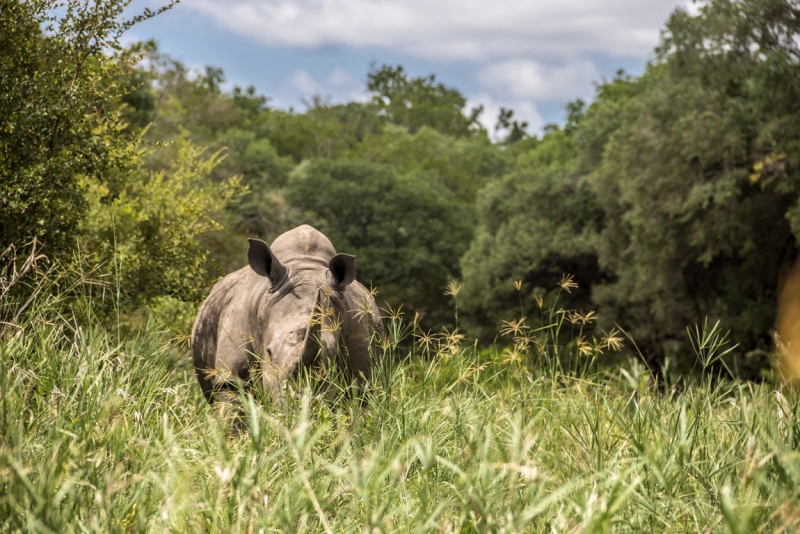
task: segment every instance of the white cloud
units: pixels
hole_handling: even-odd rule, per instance
[[[695,16],[699,14],[701,6],[707,2],[703,1],[699,1],[695,2],[695,1],[688,0],[684,6],[686,10],[690,15]]]
[[[322,93],[322,89],[319,83],[307,71],[300,69],[301,70],[296,70],[289,76],[288,83],[289,86],[299,91],[302,96],[307,97]]]
[[[306,70],[302,69],[294,70],[280,85],[277,94],[272,95],[274,105],[281,107],[288,107],[296,105],[298,101],[303,102],[309,101],[313,96],[320,96],[323,100],[334,103],[356,101],[365,101],[367,96],[362,82],[343,69],[337,67],[330,71],[327,75],[316,78]]]
[[[382,47],[432,60],[470,60],[481,61],[493,58],[523,55],[564,59],[589,52],[600,52],[621,56],[644,57],[658,41],[659,31],[668,15],[677,6],[689,3],[672,0],[564,0],[547,2],[540,0],[436,0],[272,0],[194,0],[185,6],[203,12],[231,30],[268,45],[313,48],[340,46],[360,48]]]
[[[658,42],[661,29],[670,13],[679,6],[695,14],[704,0],[438,0],[193,0],[182,3],[179,9],[189,9],[249,41],[254,50],[264,46],[319,51],[318,57],[342,57],[358,49],[374,57],[384,57],[387,52],[407,65],[411,58],[424,59],[435,72],[443,62],[467,62],[467,67],[456,70],[466,77],[455,84],[471,96],[469,107],[481,102],[486,108],[481,120],[492,134],[500,106],[515,110],[515,119],[528,121],[531,132],[539,132],[551,120],[556,104],[580,98],[591,99],[595,82],[614,68],[615,58],[627,65],[644,60]],[[320,72],[317,60],[310,65],[299,63],[291,66],[297,69],[281,81],[271,79],[273,105],[290,107],[317,95],[330,102],[363,101],[368,97],[363,78],[334,64],[330,70]],[[164,0],[134,0],[134,4],[148,4]],[[540,110],[548,117],[543,121]]]
[[[557,65],[547,65],[528,59],[511,59],[489,64],[480,70],[477,76],[480,84],[499,94],[504,94],[519,98],[538,100],[552,100],[565,101],[580,97],[589,97],[592,93],[592,82],[598,80],[600,75],[594,64],[588,60],[579,60]]]
[[[354,86],[358,86],[362,85],[360,81],[348,72],[341,68],[337,67],[326,76],[326,83],[330,86],[339,88],[344,87],[352,88]]]

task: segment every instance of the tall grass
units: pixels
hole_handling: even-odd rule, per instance
[[[549,327],[531,332],[520,319],[508,325],[514,342],[507,350],[464,347],[457,331],[434,337],[416,332],[414,349],[403,348],[415,332],[396,313],[388,319],[391,336],[371,385],[361,396],[340,395],[335,401],[315,388],[310,374],[289,383],[288,403],[276,406],[260,395],[242,397],[240,425],[203,401],[185,346],[177,345],[152,321],[138,335],[122,338],[110,334],[84,309],[70,312],[52,286],[33,301],[17,323],[0,337],[0,532],[265,532],[288,531],[341,532],[417,532],[794,531],[800,521],[799,395],[791,388],[709,378],[659,384],[635,359],[621,369],[601,370],[592,365],[588,344],[602,351],[604,340],[561,340],[569,314],[553,307]],[[723,350],[724,338],[699,329],[696,337],[706,361]]]

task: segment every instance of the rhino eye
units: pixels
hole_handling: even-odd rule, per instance
[[[294,331],[291,336],[293,342],[300,342],[304,339],[305,335],[305,329],[300,329]]]

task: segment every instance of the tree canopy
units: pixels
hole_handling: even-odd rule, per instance
[[[444,134],[458,137],[472,135],[482,131],[477,119],[483,111],[482,106],[475,107],[465,113],[467,100],[458,90],[437,82],[434,74],[424,77],[410,78],[402,66],[383,65],[379,68],[373,68],[368,75],[367,89],[373,93],[372,104],[378,109],[378,114],[390,123],[406,127],[413,134],[422,127],[427,126]]]
[[[0,243],[4,248],[10,244],[21,245],[35,238],[42,242],[53,259],[69,254],[74,245],[74,235],[88,208],[80,183],[81,177],[92,177],[107,184],[110,199],[118,192],[118,178],[132,168],[133,160],[127,137],[117,126],[117,112],[108,104],[120,95],[114,79],[129,65],[103,53],[119,49],[119,36],[128,24],[119,21],[123,5],[112,0],[90,4],[69,3],[61,16],[51,11],[51,2],[33,0],[29,2],[6,2],[0,9]]]
[[[798,170],[800,127],[800,56],[797,39],[800,21],[797,3],[784,1],[721,0],[705,3],[695,17],[680,9],[670,17],[655,57],[641,77],[622,74],[598,86],[596,97],[584,110],[582,105],[569,107],[565,130],[547,133],[530,155],[519,158],[512,174],[486,186],[479,196],[479,226],[469,253],[464,258],[465,289],[475,310],[508,309],[513,291],[511,280],[533,281],[528,287],[549,276],[541,270],[549,265],[562,270],[570,263],[607,324],[617,323],[628,329],[652,364],[669,357],[680,361],[689,351],[685,328],[709,318],[722,320],[740,346],[739,357],[730,362],[736,371],[752,377],[767,365],[780,281],[797,257]],[[561,160],[545,157],[556,146],[562,146]]]
[[[459,260],[469,243],[472,228],[469,215],[470,208],[461,203],[428,172],[415,170],[401,175],[393,167],[354,160],[316,160],[300,166],[291,178],[287,192],[287,202],[304,212],[301,220],[309,221],[329,237],[338,249],[356,255],[359,281],[380,291],[375,300],[396,308],[402,305],[408,312],[428,316],[426,323],[432,325],[451,322],[450,307],[443,294],[446,285],[459,277]]]
[[[563,275],[572,275],[565,307],[597,310],[601,330],[618,324],[632,335],[647,362],[656,367],[668,357],[689,369],[686,326],[718,318],[739,345],[727,363],[732,372],[755,378],[768,365],[778,294],[797,256],[800,227],[800,12],[796,0],[709,0],[694,13],[678,8],[667,21],[658,47],[641,75],[619,74],[598,84],[593,99],[566,104],[564,122],[535,133],[509,109],[500,109],[493,141],[478,121],[482,108],[468,109],[465,94],[430,75],[414,78],[400,65],[373,65],[367,74],[366,101],[335,103],[314,96],[302,110],[276,108],[253,87],[226,89],[225,74],[218,66],[192,70],[150,42],[120,47],[120,35],[135,21],[121,21],[122,2],[68,3],[64,11],[37,0],[4,4],[0,14],[0,240],[2,249],[38,238],[52,258],[67,262],[79,249],[82,260],[105,264],[104,276],[124,281],[131,308],[165,297],[193,301],[202,297],[214,275],[244,266],[247,235],[269,240],[301,222],[319,226],[340,250],[357,254],[361,280],[378,287],[380,300],[424,314],[429,326],[454,325],[446,285],[462,283],[460,328],[487,341],[502,322],[535,314]]]

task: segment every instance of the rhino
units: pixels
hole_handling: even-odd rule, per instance
[[[248,239],[247,266],[227,275],[215,284],[198,312],[191,335],[192,356],[197,378],[207,402],[231,398],[231,392],[249,388],[260,380],[272,399],[284,399],[284,379],[297,373],[301,366],[318,366],[325,370],[338,356],[346,373],[360,385],[369,380],[377,345],[385,333],[378,308],[370,291],[356,280],[355,256],[337,253],[329,239],[311,226],[303,225],[278,236],[270,246],[260,239]]]

